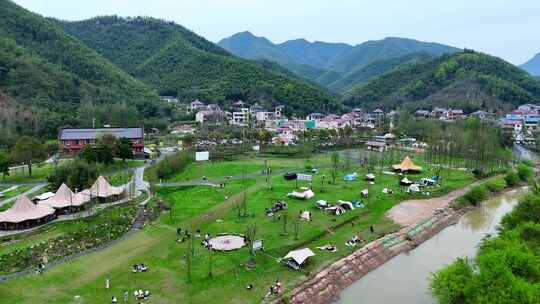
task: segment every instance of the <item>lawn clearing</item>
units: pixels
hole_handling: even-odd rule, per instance
[[[307,186],[306,182],[285,181],[282,176],[274,176],[271,180],[273,190],[268,189],[264,177],[249,179],[243,184],[241,180],[228,182],[225,188],[203,186],[180,188],[159,188],[159,198],[167,202],[172,209],[142,231],[102,252],[78,259],[48,271],[41,276],[29,276],[0,284],[0,293],[8,302],[23,303],[43,302],[60,303],[73,303],[74,295],[80,295],[85,303],[102,303],[110,300],[112,295],[121,296],[123,290],[146,289],[153,293],[149,300],[154,303],[252,303],[261,302],[271,283],[279,278],[288,291],[299,282],[334,261],[358,249],[346,247],[344,243],[354,235],[359,234],[369,242],[382,234],[395,231],[399,228],[384,216],[385,212],[402,200],[421,197],[421,195],[410,195],[400,190],[397,176],[381,174],[377,169],[375,185],[369,185],[362,179],[368,170],[352,164],[348,170],[340,170],[336,184],[329,184],[331,169],[322,169],[314,176],[313,191],[317,194],[313,199],[304,201],[287,198],[286,194],[303,186]],[[215,235],[219,233],[245,233],[247,225],[256,225],[256,239],[263,239],[266,253],[258,252],[255,258],[255,268],[248,270],[245,266],[249,258],[249,252],[247,248],[225,253],[211,252],[199,245],[202,239],[195,239],[191,283],[187,283],[187,264],[186,260],[187,242],[177,244],[175,232],[178,227],[196,229]],[[333,203],[339,200],[358,200],[360,191],[369,187],[370,199],[365,200],[366,208],[349,211],[340,216],[334,216],[315,208],[315,201],[323,199]],[[273,257],[283,257],[290,249],[310,247],[316,254],[301,271],[294,271],[277,262]],[[430,189],[431,195],[442,195],[453,189],[460,188],[474,181],[471,173],[449,169],[450,174],[445,175],[443,186]],[[274,201],[285,200],[288,204],[288,209],[281,212],[280,220],[270,218],[264,212]],[[297,239],[293,227],[299,213],[305,210],[312,211],[313,221],[300,223]],[[142,262],[150,267],[149,273],[131,274],[131,265]],[[314,247],[333,243],[339,248],[336,253],[320,251]],[[343,182],[343,175],[357,171],[360,177],[357,181]],[[238,217],[238,207],[242,205],[245,190],[246,196],[247,216]],[[423,173],[409,176],[409,178],[432,177],[435,173],[429,168]],[[106,291],[103,287],[106,277],[111,280],[111,289]],[[394,195],[383,194],[381,189],[389,187],[395,191]],[[324,174],[326,192],[320,192]],[[244,288],[249,283],[255,287],[249,291]],[[303,168],[303,160],[293,160],[298,164]],[[370,226],[374,227],[375,233],[369,233]],[[285,232],[284,218],[288,219]]]

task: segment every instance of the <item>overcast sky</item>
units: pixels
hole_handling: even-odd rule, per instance
[[[454,0],[450,1],[428,0],[85,0],[14,0],[19,4],[42,15],[69,20],[80,20],[98,15],[149,16],[175,21],[214,42],[240,31],[248,30],[258,36],[264,36],[275,42],[282,42],[289,39],[304,38],[313,41],[343,42],[356,44],[369,40],[375,40],[390,36],[412,38],[420,40],[438,42],[463,48],[467,47],[501,57],[515,64],[521,64],[540,51],[540,0]]]

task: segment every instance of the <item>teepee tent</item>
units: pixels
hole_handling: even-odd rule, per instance
[[[55,194],[50,198],[40,202],[39,204],[47,204],[56,209],[59,209],[71,207],[79,207],[90,201],[90,197],[87,197],[83,195],[73,193],[71,189],[65,184],[62,184]]]
[[[125,190],[121,187],[116,187],[111,185],[103,176],[99,176],[96,181],[88,191],[84,192],[84,194],[88,194],[92,197],[103,198],[108,198],[113,196],[117,196],[121,195]]]
[[[406,172],[418,172],[422,171],[422,167],[415,165],[409,157],[407,155],[400,164],[394,165],[392,167],[395,171]]]
[[[27,196],[24,195],[19,197],[11,208],[3,212],[0,212],[0,226],[3,230],[23,228],[29,228],[33,224],[38,224],[50,221],[54,218],[55,211],[49,204],[43,204],[35,205],[29,200]],[[26,227],[20,227],[18,224],[24,223],[23,222],[27,223]]]

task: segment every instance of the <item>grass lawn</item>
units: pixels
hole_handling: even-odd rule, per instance
[[[398,177],[375,172],[377,179],[375,185],[369,185],[370,197],[366,202],[367,207],[350,211],[340,216],[333,216],[315,208],[315,201],[322,199],[330,201],[358,199],[360,191],[368,186],[364,180],[349,182],[342,181],[344,174],[356,171],[362,177],[367,171],[354,165],[348,171],[341,170],[337,183],[325,185],[327,192],[321,193],[321,182],[323,173],[330,180],[330,169],[324,169],[314,176],[313,189],[317,196],[309,201],[300,201],[286,198],[287,193],[297,189],[295,181],[284,181],[280,175],[272,178],[273,190],[267,189],[264,178],[249,179],[243,186],[242,181],[231,181],[224,189],[209,187],[163,188],[159,190],[159,198],[168,202],[173,209],[129,239],[111,247],[102,252],[80,258],[48,271],[41,276],[28,276],[0,284],[0,303],[24,303],[46,302],[55,303],[74,303],[74,295],[80,295],[84,303],[105,303],[114,295],[120,298],[124,290],[147,289],[151,291],[150,303],[253,303],[260,302],[272,282],[279,278],[288,291],[299,282],[337,259],[359,248],[348,248],[343,244],[355,234],[360,234],[369,242],[383,233],[395,231],[398,227],[383,216],[385,212],[400,201],[415,197],[398,190]],[[266,253],[258,253],[255,259],[256,267],[250,270],[245,267],[249,254],[247,248],[227,253],[211,253],[200,245],[200,239],[194,239],[194,255],[192,267],[192,283],[187,283],[186,243],[174,242],[176,227],[198,229],[213,234],[225,232],[245,233],[247,225],[256,225],[256,238],[264,240]],[[273,257],[283,257],[289,250],[309,246],[316,254],[301,271],[294,271],[277,262]],[[441,195],[451,190],[468,185],[473,181],[472,174],[463,171],[449,170],[442,187],[430,189],[431,195]],[[265,215],[264,209],[276,200],[286,200],[290,208],[281,212],[282,221],[276,221]],[[299,213],[305,210],[312,211],[314,221],[300,223],[298,239],[296,239],[293,227]],[[247,206],[249,216],[238,219],[236,208],[242,201],[244,188],[247,195]],[[145,262],[150,268],[149,273],[131,274],[131,264]],[[339,252],[333,253],[319,251],[315,247],[326,244],[336,244]],[[412,175],[408,178],[431,177],[434,173],[429,170],[421,174]],[[381,192],[386,186],[396,190],[395,195],[386,195]],[[111,280],[111,290],[105,290],[103,286],[106,278]],[[283,231],[283,218],[288,218],[287,233]],[[254,284],[254,289],[249,291],[244,288],[248,284]],[[303,160],[285,160],[284,163],[296,161],[303,166]],[[376,234],[369,233],[369,226],[374,226]],[[209,277],[210,261],[213,276]]]
[[[11,191],[4,193],[4,196],[0,198],[0,201],[2,201],[19,195],[31,189],[33,187],[31,186],[18,186],[17,188]],[[5,204],[2,206],[0,206],[0,211],[2,211],[7,209],[14,203],[9,203],[11,204]]]
[[[285,169],[297,170],[304,168],[304,158],[271,158],[254,157],[237,160],[225,161],[195,162],[187,166],[185,170],[167,179],[166,182],[179,182],[188,180],[199,179],[205,176],[209,178],[219,178],[227,176],[240,176],[244,173],[248,174],[262,172],[265,167],[265,160],[270,168],[275,171]],[[326,155],[317,155],[312,158],[313,163],[317,166],[329,165]]]
[[[134,175],[135,174],[131,171],[122,171],[124,172],[120,172],[107,176],[107,180],[114,186],[119,186],[123,185],[127,183],[131,180]]]

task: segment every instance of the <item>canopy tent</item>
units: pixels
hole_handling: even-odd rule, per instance
[[[82,194],[94,198],[94,197],[103,198],[109,198],[109,197],[121,195],[125,190],[121,187],[116,187],[111,185],[103,176],[99,176],[91,188],[86,190],[82,191]]]
[[[300,219],[308,221],[311,221],[311,212],[306,210],[307,211],[303,211],[300,215]]]
[[[313,191],[311,190],[307,190],[303,192],[298,192],[294,191],[290,193],[287,194],[287,196],[292,197],[299,199],[310,199],[314,197],[315,195]]]
[[[304,248],[298,250],[290,251],[284,258],[285,260],[289,260],[289,261],[288,265],[295,269],[299,269],[300,266],[310,257],[315,256],[315,252],[314,254],[309,248]]]
[[[5,223],[16,224],[21,223],[27,221],[35,220],[39,220],[50,217],[51,219],[55,212],[55,211],[50,205],[46,204],[42,204],[36,205],[29,200],[27,196],[23,195],[18,198],[13,206],[9,209],[3,212],[0,212],[0,223]]]
[[[421,186],[431,186],[436,184],[437,182],[436,180],[428,178],[421,178],[420,183]]]
[[[415,165],[409,157],[407,155],[400,164],[394,165],[392,167],[395,171],[406,172],[418,172],[422,171],[422,167]]]
[[[51,197],[39,203],[40,204],[47,204],[56,209],[60,209],[70,207],[79,207],[90,201],[90,197],[82,194],[77,194],[73,193],[71,189],[65,184],[62,184],[55,194]]]
[[[362,197],[367,198],[369,194],[369,190],[367,189],[365,189],[361,191],[361,193]]]

